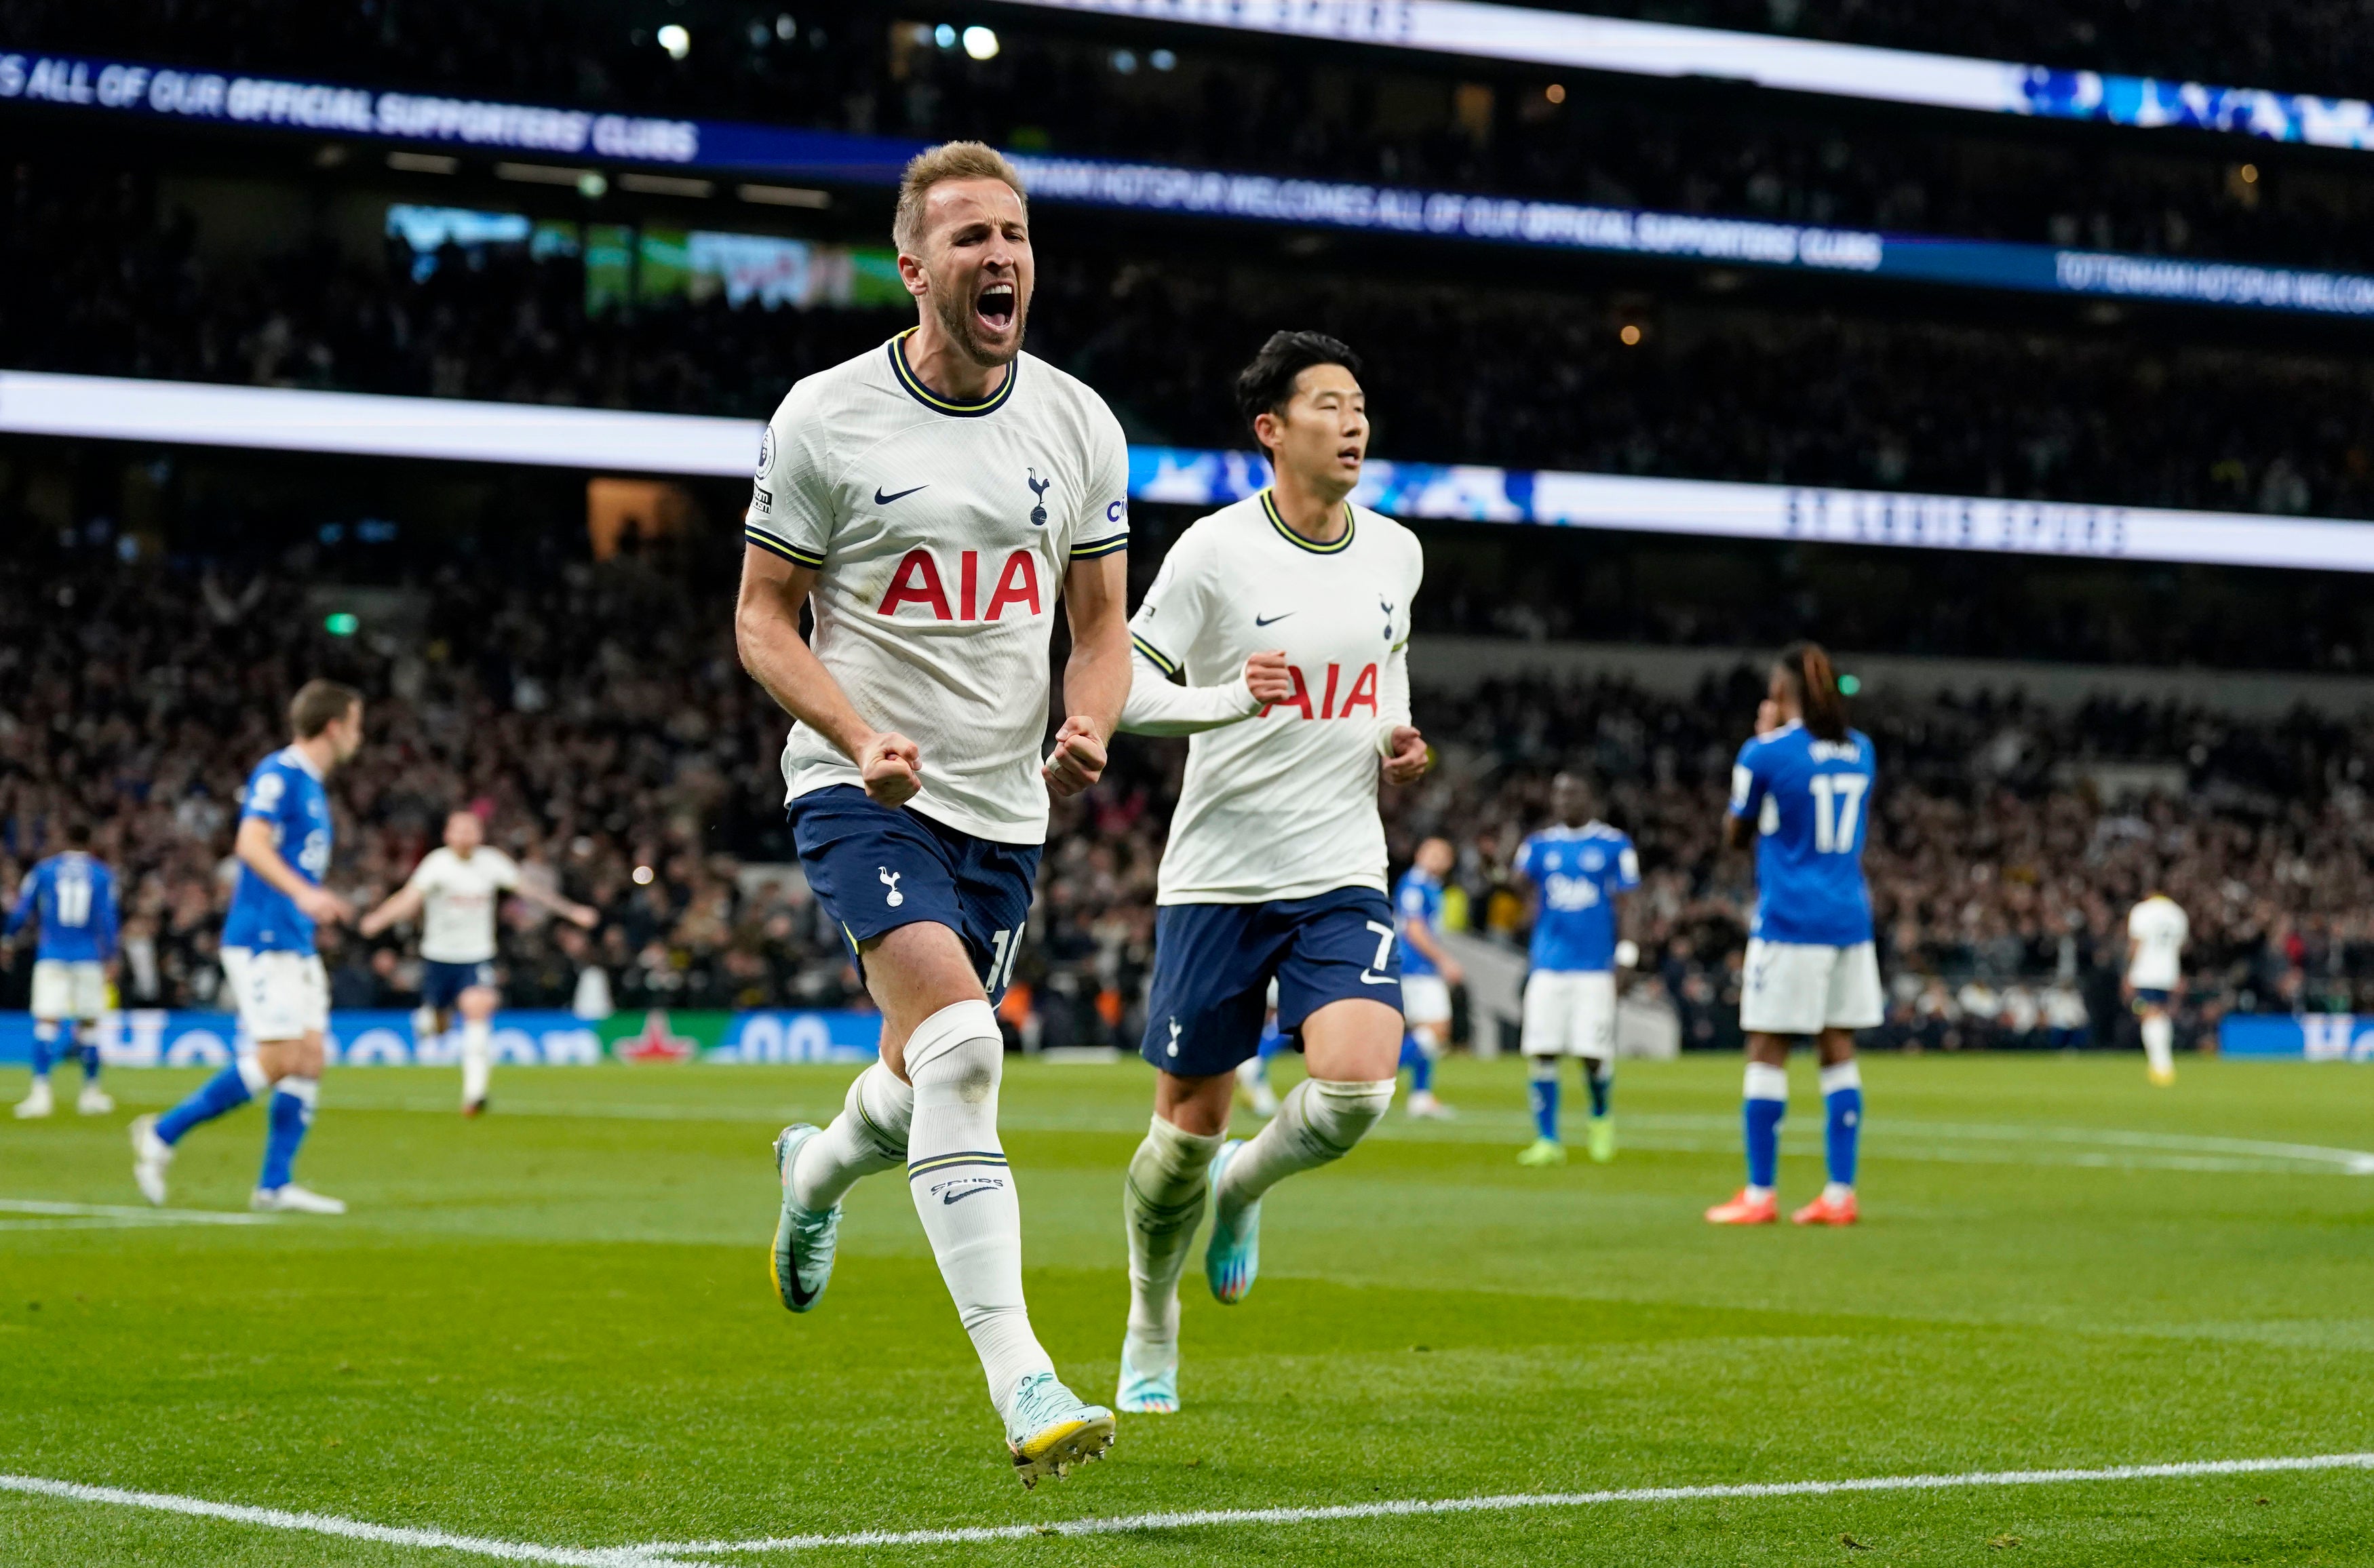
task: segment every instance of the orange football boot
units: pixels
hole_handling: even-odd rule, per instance
[[[1775,1223],[1778,1218],[1777,1200],[1773,1196],[1756,1199],[1744,1188],[1731,1199],[1709,1209],[1704,1216],[1710,1223],[1732,1225],[1752,1225]]]
[[[1792,1222],[1798,1225],[1824,1225],[1843,1226],[1854,1224],[1859,1217],[1856,1196],[1851,1191],[1840,1200],[1834,1203],[1826,1197],[1820,1197],[1792,1213]]]

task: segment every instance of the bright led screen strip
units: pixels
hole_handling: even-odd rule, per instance
[[[1003,0],[1010,5],[1629,75],[1728,78],[1778,89],[1955,110],[2094,122],[2140,128],[2184,127],[2361,151],[2374,146],[2374,103],[2340,99],[1565,13],[1469,0]]]
[[[1014,152],[1013,158],[1040,200],[1121,210],[1748,266],[1852,274],[1907,282],[2374,318],[2374,275],[2067,250],[2037,245],[1849,229]],[[0,99],[258,129],[490,152],[530,151],[543,156],[877,187],[894,184],[920,142],[734,122],[655,120],[174,69],[77,57],[0,53]]]
[[[1950,549],[2091,558],[2374,572],[2374,523],[2301,518],[1381,461],[1369,462],[1357,500],[1405,519],[1557,526],[1772,541]],[[546,466],[587,471],[739,478],[754,471],[761,425],[749,419],[0,371],[0,433]],[[1133,499],[1207,509],[1252,495],[1268,478],[1261,458],[1248,453],[1137,446],[1129,454]]]

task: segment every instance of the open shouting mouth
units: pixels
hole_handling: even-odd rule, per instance
[[[986,283],[978,296],[975,310],[980,325],[991,335],[1002,335],[1014,325],[1018,307],[1018,293],[1013,281],[1000,280]]]

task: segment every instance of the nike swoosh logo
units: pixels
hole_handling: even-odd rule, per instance
[[[878,486],[874,497],[874,503],[878,506],[885,506],[928,487],[928,484],[893,493],[886,494]]]
[[[943,1196],[944,1206],[949,1206],[967,1198],[987,1191],[997,1189],[995,1184],[984,1184]]]
[[[1393,977],[1377,975],[1364,971],[1359,977],[1362,983],[1371,985],[1390,985],[1398,983]]]
[[[1264,618],[1257,615],[1254,623],[1257,627],[1263,627],[1291,616],[1297,612],[1288,612],[1276,616]]]

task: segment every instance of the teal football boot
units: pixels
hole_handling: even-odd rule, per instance
[[[822,1130],[810,1123],[787,1126],[775,1140],[774,1150],[782,1190],[780,1216],[771,1251],[771,1271],[782,1304],[794,1314],[813,1311],[829,1282],[833,1266],[841,1208],[838,1204],[819,1214],[797,1206],[791,1193],[791,1171],[800,1145]]]
[[[1006,1439],[1017,1472],[1027,1491],[1047,1474],[1064,1478],[1080,1461],[1102,1458],[1114,1441],[1117,1422],[1113,1411],[1080,1401],[1052,1373],[1033,1373],[1021,1379],[1011,1400],[1012,1412],[1006,1423]]]
[[[1125,1336],[1115,1406],[1121,1413],[1141,1414],[1175,1413],[1179,1410],[1177,1349],[1174,1345],[1166,1352],[1153,1346],[1138,1347]]]
[[[1259,1264],[1259,1200],[1241,1206],[1231,1220],[1218,1199],[1224,1170],[1248,1141],[1230,1140],[1216,1153],[1208,1168],[1208,1187],[1213,1196],[1214,1224],[1205,1253],[1205,1270],[1214,1299],[1228,1305],[1242,1301],[1257,1279]]]

